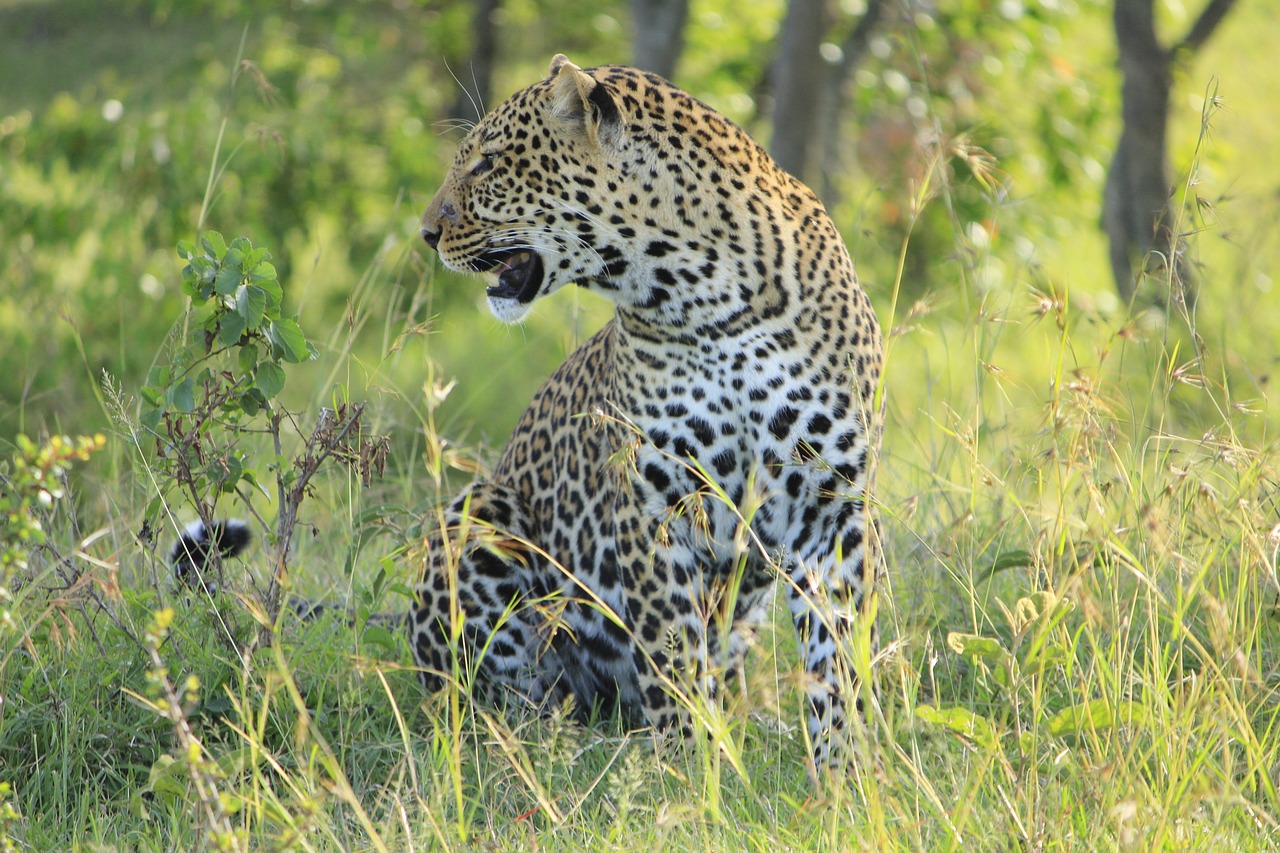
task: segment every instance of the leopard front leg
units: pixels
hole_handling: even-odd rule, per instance
[[[541,572],[545,562],[530,539],[531,526],[521,499],[512,489],[493,483],[480,481],[454,500],[442,515],[438,528],[425,543],[421,579],[415,587],[416,604],[409,620],[412,651],[427,690],[436,690],[454,677],[491,702],[511,693],[538,706],[559,699],[561,674],[557,656],[550,648],[551,621],[538,609],[547,592]]]
[[[850,501],[839,515],[834,529],[830,529],[793,561],[788,586],[788,600],[808,676],[806,687],[810,708],[809,728],[815,768],[839,769],[852,759],[851,733],[848,729],[850,704],[859,715],[865,710],[854,662],[858,631],[869,629],[870,651],[874,654],[878,638],[875,624],[866,625],[868,596],[877,570],[878,539],[867,541],[869,519],[861,501]]]
[[[632,543],[626,535],[619,538],[620,554],[629,554],[634,558],[623,564],[627,594],[625,620],[633,636],[632,648],[642,710],[648,723],[657,731],[688,737],[692,735],[691,701],[701,674],[706,674],[706,632],[695,602],[694,580],[698,574],[696,560],[691,548],[671,542],[668,532],[656,521],[631,523],[624,517],[620,528],[646,531]]]
[[[691,531],[669,521],[648,524],[648,547],[641,558],[626,566],[626,621],[633,638],[634,663],[642,710],[649,724],[657,731],[686,738],[694,733],[693,718],[703,704],[716,698],[726,682],[739,676],[755,625],[760,622],[771,577],[754,564],[736,574],[691,545]]]

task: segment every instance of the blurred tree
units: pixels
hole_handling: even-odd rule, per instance
[[[1110,262],[1117,289],[1124,300],[1131,301],[1138,283],[1133,267],[1134,259],[1142,259],[1140,272],[1171,269],[1176,292],[1170,296],[1193,301],[1195,288],[1193,274],[1183,255],[1174,223],[1166,153],[1166,137],[1172,63],[1194,52],[1207,40],[1233,5],[1235,0],[1211,0],[1184,38],[1169,49],[1161,45],[1155,31],[1154,0],[1116,0],[1113,19],[1122,74],[1122,111],[1123,127],[1104,190],[1102,225],[1108,237]]]
[[[498,37],[497,12],[500,6],[500,0],[474,0],[475,6],[471,24],[472,43],[467,65],[458,72],[457,76],[461,89],[452,107],[452,118],[476,123],[486,113],[492,93],[492,80],[498,48]]]
[[[803,180],[812,154],[819,150],[816,146],[819,127],[817,119],[823,90],[829,77],[829,66],[822,56],[821,47],[831,20],[826,0],[789,0],[779,37],[779,42],[773,68],[774,92],[773,131],[770,153],[782,168]]]
[[[784,169],[804,180],[819,161],[823,171],[823,199],[833,199],[836,191],[830,173],[844,169],[841,156],[844,107],[850,97],[849,84],[854,72],[866,54],[871,34],[883,16],[887,0],[868,0],[863,13],[840,43],[826,43],[838,24],[827,0],[790,0],[782,26],[772,74],[774,87],[773,132],[771,154]]]
[[[829,206],[838,200],[837,182],[833,179],[845,169],[841,131],[846,106],[852,99],[850,88],[854,73],[867,54],[872,34],[884,16],[888,0],[867,0],[864,12],[840,44],[839,57],[834,66],[829,84],[825,89],[820,108],[822,149],[822,197]]]
[[[688,16],[688,0],[630,0],[630,4],[633,32],[633,62],[636,67],[651,71],[668,79],[672,78],[684,46],[684,31]]]

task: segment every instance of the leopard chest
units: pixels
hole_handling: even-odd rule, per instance
[[[632,494],[644,515],[659,522],[698,551],[704,563],[725,563],[733,558],[735,535],[746,517],[759,544],[770,551],[790,548],[800,527],[817,525],[842,494],[860,497],[864,485],[865,439],[864,423],[851,399],[849,375],[829,368],[830,360],[814,358],[814,346],[770,347],[770,335],[751,335],[689,345],[622,346],[616,354],[613,382],[618,407],[628,420],[634,461],[631,476]]]

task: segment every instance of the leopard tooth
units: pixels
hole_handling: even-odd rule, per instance
[[[519,266],[523,266],[531,261],[531,252],[524,250],[510,256],[503,260],[499,270],[499,274],[515,270]]]

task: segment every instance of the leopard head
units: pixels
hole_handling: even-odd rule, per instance
[[[600,196],[617,191],[619,159],[625,144],[625,119],[618,94],[561,55],[554,57],[546,79],[513,95],[481,120],[463,140],[443,184],[423,214],[421,235],[449,269],[486,275],[492,282],[487,289],[488,306],[499,320],[516,323],[526,317],[534,301],[571,282],[607,281],[621,273],[623,251],[614,245],[620,228],[606,223]]]

